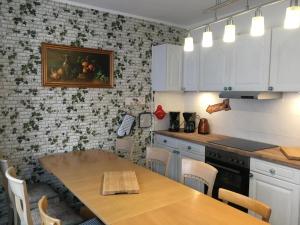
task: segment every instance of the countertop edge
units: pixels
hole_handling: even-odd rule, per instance
[[[276,158],[270,157],[262,152],[270,150],[279,151],[281,155],[282,154],[283,157],[285,157],[281,152],[279,147],[270,149],[266,149],[255,152],[248,152],[233,148],[219,145],[211,143],[204,141],[186,138],[181,136],[177,133],[173,133],[166,131],[153,131],[154,134],[156,134],[165,136],[190,142],[197,144],[204,145],[207,147],[217,148],[222,150],[225,151],[232,152],[241,155],[246,156],[250,156],[248,157],[259,159],[270,162],[279,164],[285,166],[300,170],[300,165],[294,164],[292,160],[289,160],[286,158],[282,160]],[[225,138],[229,136],[217,135],[216,133],[216,136]],[[296,161],[294,162],[298,162],[300,161]]]

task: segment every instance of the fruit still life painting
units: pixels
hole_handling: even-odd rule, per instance
[[[42,43],[42,78],[44,86],[60,87],[105,88],[113,88],[113,51],[98,49],[83,48],[70,46]]]

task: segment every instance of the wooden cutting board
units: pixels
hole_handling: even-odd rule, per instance
[[[300,148],[292,147],[281,147],[280,149],[285,156],[290,160],[300,160]]]
[[[102,193],[103,195],[124,194],[134,194],[139,193],[139,186],[135,172],[136,171],[113,171],[109,172],[104,172]]]

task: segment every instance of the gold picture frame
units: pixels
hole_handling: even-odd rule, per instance
[[[42,59],[42,82],[43,86],[56,87],[67,87],[90,88],[113,88],[113,73],[114,75],[113,66],[114,52],[107,50],[77,47],[46,43],[42,43],[41,47]]]

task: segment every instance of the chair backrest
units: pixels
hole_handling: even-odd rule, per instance
[[[116,141],[116,151],[122,153],[126,153],[128,158],[129,159],[131,160],[132,159],[132,155],[134,147],[134,141],[131,139],[125,138],[121,138],[123,139],[118,138]]]
[[[41,225],[61,225],[61,220],[51,217],[47,214],[48,206],[48,201],[45,195],[39,200],[38,205],[39,211],[41,219]]]
[[[271,208],[267,205],[259,201],[240,194],[235,192],[220,188],[219,191],[218,198],[222,200],[223,202],[227,203],[229,202],[240,206],[250,210],[262,216],[262,220],[268,222],[269,222],[270,217],[271,213]]]
[[[181,179],[182,183],[185,183],[185,178],[196,179],[203,183],[207,185],[208,188],[207,195],[212,196],[212,192],[214,185],[215,179],[218,172],[218,170],[214,167],[206,163],[199,161],[191,159],[185,158],[182,159],[181,175]]]
[[[11,190],[12,196],[15,206],[18,215],[21,223],[21,225],[33,225],[31,214],[28,197],[26,183],[24,180],[20,180],[16,178],[16,173],[14,168],[13,167],[9,167],[6,172],[6,177],[8,180],[9,189]]]
[[[7,179],[5,175],[6,171],[7,170],[9,166],[8,164],[8,160],[2,159],[0,159],[0,168],[2,177],[4,190],[8,193],[8,183]]]
[[[168,168],[171,155],[170,152],[162,148],[148,146],[146,149],[146,166],[152,170],[155,170],[154,165],[158,162],[164,165],[164,169],[163,174],[166,175],[167,175]]]

